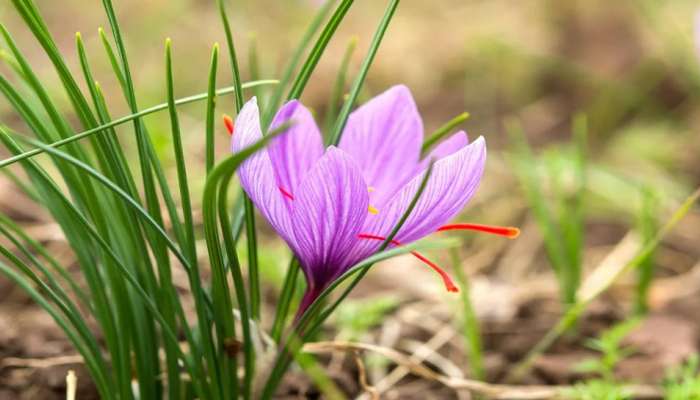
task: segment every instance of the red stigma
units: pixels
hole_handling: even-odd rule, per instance
[[[421,254],[416,251],[411,251],[410,253],[417,258],[426,264],[430,267],[441,276],[446,289],[449,292],[458,292],[459,289],[454,283],[450,277],[444,270]],[[387,239],[381,236],[361,233],[362,234],[358,234],[358,238],[363,239],[368,239],[385,241]],[[390,243],[396,246],[403,246],[400,242],[392,239]]]
[[[225,114],[223,116],[223,121],[226,128],[229,134],[229,135],[233,135],[234,129],[234,123],[231,117]]]
[[[291,200],[294,200],[294,196],[290,193],[280,186],[278,186],[279,189],[283,196],[286,197]]]
[[[469,230],[492,234],[503,236],[508,238],[513,239],[518,237],[520,233],[520,229],[513,227],[505,227],[485,225],[479,224],[459,223],[457,224],[451,224],[442,226],[436,230],[439,232],[441,231],[460,230]]]

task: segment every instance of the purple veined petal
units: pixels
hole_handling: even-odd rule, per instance
[[[303,177],[321,157],[325,153],[321,134],[310,112],[298,100],[292,100],[284,105],[277,113],[270,126],[270,130],[274,130],[284,123],[289,121],[293,124],[288,130],[272,140],[267,148],[273,168],[278,186],[294,197],[297,189]]]
[[[441,226],[448,222],[461,211],[476,191],[483,173],[486,156],[486,147],[483,137],[479,137],[471,144],[452,154],[437,161],[424,191],[412,212],[397,235],[395,239],[405,244],[415,241],[434,232]],[[363,228],[363,233],[387,237],[395,225],[408,207],[419,187],[424,175],[422,173],[416,176],[396,193],[388,202],[385,208],[376,215],[369,216]],[[367,257],[377,249],[377,244],[361,242],[352,254],[358,257]]]
[[[267,149],[262,149],[247,159],[237,170],[241,185],[254,204],[261,212],[276,231],[289,243],[292,235],[289,210],[285,204],[285,200],[276,183],[273,167]],[[231,150],[235,153],[255,143],[262,138],[257,102],[255,96],[244,105],[236,119],[235,131],[231,139]]]
[[[469,144],[467,135],[465,131],[459,131],[448,138],[442,141],[436,146],[422,159],[416,172],[417,173],[421,172],[426,168],[427,168],[431,159],[439,160],[452,154],[460,150]]]
[[[324,155],[304,178],[299,188],[292,206],[292,225],[294,233],[294,250],[300,261],[307,278],[309,293],[316,293],[341,274],[353,261],[347,257],[358,240],[358,236],[368,213],[369,197],[366,184],[359,168],[352,158],[341,150],[331,146]]]
[[[408,88],[399,84],[387,90],[360,107],[350,115],[339,146],[343,150],[350,154],[362,168],[363,174],[372,191],[371,196],[372,204],[380,208],[415,172],[419,159],[423,136],[423,125],[414,100]]]

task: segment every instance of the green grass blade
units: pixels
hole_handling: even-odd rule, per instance
[[[23,244],[7,229],[3,226],[0,226],[0,233],[10,240],[10,241],[21,253],[28,260],[40,271],[46,280],[46,283],[35,273],[31,267],[23,262],[12,252],[3,246],[0,246],[0,251],[7,259],[12,261],[22,272],[28,278],[44,291],[54,304],[55,303],[71,322],[79,335],[85,342],[92,354],[99,363],[102,370],[106,371],[107,369],[105,361],[102,357],[100,348],[95,337],[85,323],[85,319],[81,314],[76,304],[72,301],[67,293],[54,277],[52,273],[37,259],[27,247]]]
[[[243,192],[244,200],[244,209],[248,256],[250,303],[252,316],[257,320],[260,320],[260,285],[258,265],[258,260],[257,237],[255,229],[255,218],[253,205],[249,198]],[[241,88],[241,83],[239,67],[233,37],[225,7],[222,0],[218,0],[219,8],[219,12],[224,26],[232,71],[234,87]],[[243,101],[242,89],[236,90],[235,105],[238,113],[243,106]],[[245,385],[244,389],[245,391],[244,396],[250,396],[250,390],[249,385]]]
[[[76,134],[70,137],[47,144],[47,146],[54,148],[60,147],[84,138],[100,133],[109,133],[108,129],[127,123],[150,114],[164,110],[168,108],[168,103],[162,103],[157,105],[113,120],[104,124]],[[0,168],[7,166],[19,161],[35,156],[44,152],[42,149],[33,149],[0,161]],[[182,105],[204,100],[207,98],[207,93],[200,93],[195,95],[182,98],[175,101],[176,106]],[[244,89],[262,85],[278,84],[277,80],[265,80],[257,82],[250,82],[242,85]],[[235,88],[231,86],[217,90],[217,96],[221,96],[230,94],[234,92]]]
[[[323,21],[327,16],[336,0],[326,0],[326,2],[322,5],[308,27],[294,51],[282,74],[279,84],[274,90],[271,96],[265,112],[264,112],[261,123],[263,130],[266,130],[271,122],[274,115],[281,104],[284,92],[300,62],[303,54],[313,37],[319,29]]]
[[[569,330],[577,321],[590,303],[608,288],[616,279],[627,271],[637,268],[658,248],[662,241],[689,212],[700,198],[700,187],[689,195],[674,212],[664,225],[656,232],[652,240],[648,241],[639,251],[636,256],[621,268],[603,284],[596,288],[594,292],[589,293],[566,311],[556,324],[526,355],[523,359],[514,366],[506,377],[506,381],[511,382],[519,380],[528,372],[536,358],[548,349],[558,338]]]
[[[50,187],[59,202],[66,205],[72,219],[77,220],[85,230],[86,234],[93,238],[98,246],[104,250],[106,256],[113,261],[126,280],[131,286],[161,326],[165,339],[169,340],[174,344],[178,344],[177,336],[169,327],[166,320],[159,311],[153,300],[146,290],[142,287],[138,280],[103,238],[91,225],[79,211],[73,207],[56,185]],[[61,159],[75,166],[116,194],[124,200],[126,204],[138,212],[142,217],[156,232],[160,232],[177,258],[185,265],[187,260],[178,251],[177,247],[162,229],[140,205],[115,184],[89,166],[74,158],[56,149],[44,147],[44,150]],[[176,345],[180,357],[185,363],[186,368],[191,372],[191,365],[189,360]],[[9,138],[8,133],[4,128],[0,128],[0,136],[6,142]],[[33,171],[40,172],[34,165]],[[35,142],[35,145],[43,146]],[[22,138],[27,141],[32,140]],[[32,163],[32,161],[24,161]]]
[[[483,362],[483,349],[479,324],[470,296],[470,283],[468,278],[465,273],[459,260],[459,250],[450,248],[450,252],[454,273],[460,287],[460,295],[462,303],[462,325],[465,346],[468,355],[469,363],[469,368],[473,377],[479,380],[484,380],[485,376],[485,372]]]
[[[249,35],[248,58],[248,66],[250,73],[250,80],[256,80],[260,79],[261,75],[261,71],[259,57],[257,36],[253,33]],[[256,97],[260,103],[264,103],[262,88],[256,87],[253,92]]]
[[[65,268],[54,258],[50,255],[46,248],[26,234],[18,225],[8,218],[0,214],[0,224],[4,225],[10,232],[19,237],[20,240],[28,244],[29,254],[37,254],[47,261],[55,273],[64,281],[69,285],[71,290],[80,302],[82,307],[94,314],[94,308],[89,299],[88,295]],[[48,278],[53,274],[46,272],[44,274]]]
[[[235,102],[237,113],[242,108],[244,103],[241,84],[240,72],[232,33],[229,21],[223,1],[224,0],[217,0],[219,12],[224,28],[226,37],[227,47],[231,63],[233,82],[236,89],[235,94]]]
[[[326,111],[324,127],[325,127],[324,132],[327,134],[331,132],[334,123],[337,117],[338,109],[342,101],[345,90],[347,75],[350,62],[358,41],[358,37],[353,37],[349,42],[341,62]]]
[[[50,303],[35,289],[31,283],[27,281],[6,264],[0,262],[0,272],[6,276],[26,292],[32,299],[36,303],[50,315],[66,334],[71,342],[85,359],[86,365],[90,371],[101,397],[108,400],[115,399],[115,395],[105,377],[105,373],[100,371],[97,362],[68,323]]]
[[[186,168],[179,121],[175,103],[172,62],[171,45],[169,38],[166,42],[166,50],[165,54],[166,64],[166,81],[168,101],[168,109],[170,117],[173,145],[173,149],[175,156],[178,179],[178,185],[180,189],[180,197],[186,234],[186,241],[185,252],[192,266],[197,262],[197,258],[194,227],[187,172]]]
[[[300,265],[297,258],[293,257],[287,269],[276,309],[275,316],[271,331],[271,337],[279,344],[286,323],[289,316],[292,301],[294,296],[300,270]]]
[[[526,140],[525,134],[516,122],[511,121],[506,125],[513,145],[514,158],[512,159],[513,169],[522,186],[539,228],[542,233],[547,254],[560,285],[563,302],[571,303],[571,293],[566,294],[567,289],[566,282],[561,275],[566,273],[567,263],[566,251],[561,240],[562,236],[550,212],[550,206],[545,199],[541,179],[538,175],[538,165]]]
[[[641,192],[641,208],[639,212],[638,221],[637,225],[639,230],[642,243],[646,244],[653,240],[657,228],[656,215],[658,210],[657,203],[657,199],[651,188],[644,188]],[[655,252],[653,250],[649,255],[640,262],[637,273],[637,282],[635,304],[635,312],[638,314],[646,314],[648,310],[648,295],[654,275],[654,261]]]
[[[313,72],[333,35],[344,18],[347,12],[353,3],[353,0],[342,0],[321,33],[318,39],[298,74],[287,96],[288,100],[300,98]]]
[[[51,61],[66,91],[79,119],[86,127],[94,125],[94,118],[91,112],[87,101],[81,92],[75,79],[69,69],[49,32],[47,27],[40,15],[36,6],[31,0],[12,0],[15,7],[20,14]]]
[[[438,143],[443,139],[449,134],[458,126],[468,119],[470,115],[468,112],[464,112],[455,117],[441,126],[435,131],[431,134],[427,136],[423,143],[421,150],[421,154],[425,155],[431,147]]]
[[[205,155],[206,155],[205,165],[207,174],[212,170],[215,162],[215,131],[214,120],[216,104],[216,78],[218,62],[218,51],[219,47],[216,43],[212,49],[208,79],[208,88],[206,106],[206,129],[205,133],[206,137]],[[236,90],[237,94],[240,91]]]
[[[123,91],[127,91],[127,83],[125,79],[123,71],[118,59],[110,43],[106,33],[102,27],[98,27],[98,34],[106,54],[110,62],[110,64],[119,83]]]
[[[341,135],[351,111],[363,86],[365,79],[383,39],[389,24],[401,0],[391,0],[387,7],[384,15],[378,26],[371,43],[367,54],[354,81],[348,97],[345,101],[334,126],[333,130],[330,134],[330,143],[336,145],[340,142]]]
[[[210,259],[212,274],[212,291],[215,317],[214,321],[217,328],[220,349],[225,345],[225,341],[229,338],[235,337],[233,312],[230,300],[230,290],[227,283],[224,257],[217,225],[217,210],[225,237],[225,246],[234,280],[239,307],[241,311],[245,361],[245,381],[243,387],[243,398],[250,398],[254,371],[255,355],[250,331],[248,302],[246,297],[242,275],[233,243],[233,236],[228,221],[226,198],[225,194],[232,175],[241,163],[250,155],[261,148],[271,139],[288,128],[286,123],[276,130],[265,136],[257,143],[233,155],[218,165],[208,176],[204,191],[203,204],[205,236]],[[231,366],[227,361],[223,364],[224,370],[220,371],[223,375],[220,379],[231,379]]]

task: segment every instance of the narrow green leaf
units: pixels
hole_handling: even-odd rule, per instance
[[[251,312],[256,321],[260,319],[260,288],[258,264],[258,260],[257,237],[255,229],[255,221],[254,208],[252,203],[244,192],[244,209],[248,256],[249,281]],[[218,0],[220,14],[225,30],[231,65],[234,87],[240,88],[241,83],[239,67],[233,37],[225,7],[222,0]],[[243,101],[242,89],[236,90],[236,111],[239,112],[243,106]],[[249,398],[250,394],[250,389],[249,385],[245,385],[244,390],[244,397]]]
[[[261,125],[265,131],[268,127],[281,103],[284,91],[291,79],[294,72],[297,68],[304,52],[321,25],[323,21],[327,16],[336,0],[326,0],[324,4],[321,6],[299,42],[292,55],[283,72],[278,85],[273,92],[266,110],[263,115]]]
[[[353,3],[353,0],[342,0],[321,33],[318,39],[298,74],[287,96],[288,100],[301,98],[300,97],[303,92],[309,79],[337,28],[344,18],[347,12]]]
[[[462,324],[463,334],[469,362],[469,368],[473,377],[479,380],[485,380],[485,372],[483,364],[483,349],[478,319],[475,312],[470,295],[471,290],[469,280],[464,271],[459,258],[459,250],[454,248],[450,250],[454,274],[460,286],[460,295],[462,303]]]
[[[185,250],[189,260],[192,265],[197,262],[196,248],[192,208],[191,203],[187,172],[186,168],[179,121],[174,94],[173,72],[172,65],[171,43],[170,39],[167,39],[165,56],[166,62],[166,81],[168,101],[168,109],[170,117],[173,145],[173,149],[175,156],[178,179],[178,185],[180,189],[180,197],[185,228],[187,237]]]
[[[337,117],[338,109],[341,103],[345,90],[348,68],[353,54],[358,42],[358,38],[354,35],[349,42],[340,64],[336,79],[326,111],[324,127],[325,127],[324,131],[326,135],[330,133]]]
[[[218,44],[214,44],[212,50],[208,80],[208,92],[206,106],[206,158],[205,162],[207,174],[210,172],[214,165],[215,149],[215,135],[214,118],[216,106],[216,78],[218,62]]]
[[[87,130],[76,134],[70,137],[51,143],[45,144],[49,147],[56,148],[99,133],[109,133],[108,128],[112,128],[156,112],[164,110],[168,108],[168,103],[162,103],[111,121],[102,125]],[[0,161],[0,168],[4,167],[27,158],[43,153],[44,151],[40,149],[34,149]],[[199,93],[199,94],[182,98],[175,101],[176,106],[187,104],[207,99],[207,93]],[[257,82],[250,82],[242,85],[244,89],[261,85],[278,84],[277,80],[265,80]],[[235,87],[227,87],[216,91],[217,96],[229,95],[235,91]]]
[[[430,148],[439,142],[449,134],[459,125],[468,119],[470,115],[467,111],[455,117],[440,127],[426,138],[423,143],[421,150],[421,154],[426,154]]]
[[[333,130],[330,134],[330,143],[334,145],[338,145],[340,141],[341,135],[351,111],[363,86],[365,79],[383,39],[389,24],[401,0],[391,0],[387,7],[384,15],[378,26],[371,43],[366,56],[354,81],[348,97],[346,99],[337,119]]]
[[[261,71],[259,59],[258,46],[257,35],[252,32],[249,36],[248,59],[248,66],[250,73],[250,80],[254,81],[260,79]],[[258,100],[262,104],[264,104],[263,93],[260,87],[256,87],[253,91]]]

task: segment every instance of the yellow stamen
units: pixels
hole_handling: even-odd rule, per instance
[[[375,215],[379,213],[379,210],[374,207],[370,205],[368,207],[368,212]]]
[[[367,189],[369,193],[370,191],[370,193],[375,191],[376,189],[374,187],[370,186],[369,185]]]

